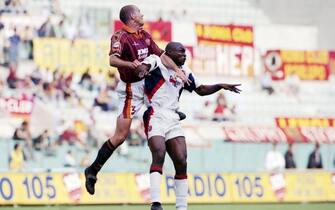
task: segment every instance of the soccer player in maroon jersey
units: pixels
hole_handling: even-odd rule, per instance
[[[185,75],[169,57],[164,54],[164,51],[159,48],[148,33],[141,28],[144,26],[143,16],[138,8],[134,5],[127,5],[120,9],[120,19],[124,25],[122,29],[114,33],[111,39],[110,54],[110,65],[118,69],[120,76],[120,80],[117,87],[117,91],[120,102],[116,127],[114,135],[103,144],[99,150],[96,159],[89,167],[85,169],[85,175],[86,181],[85,183],[86,189],[90,194],[94,194],[95,190],[94,186],[97,180],[97,174],[116,148],[124,142],[129,132],[133,116],[139,111],[143,104],[143,82],[144,84],[143,78],[138,76],[142,73],[135,71],[142,60],[151,54],[154,54],[160,56],[164,64],[175,71],[179,78],[181,78],[183,82],[187,82],[187,79]]]

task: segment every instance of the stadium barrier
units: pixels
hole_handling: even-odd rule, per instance
[[[14,204],[25,205],[66,204],[115,204],[122,203],[139,204],[148,203],[150,194],[149,187],[149,174],[119,173],[100,173],[96,189],[96,193],[93,197],[87,193],[84,187],[84,178],[83,174],[75,173],[0,173],[0,205],[10,205]],[[335,201],[335,173],[320,171],[311,171],[309,172],[286,172],[282,174],[254,173],[217,173],[189,174],[188,178],[189,184],[189,203],[241,203],[245,202],[252,203],[277,202],[316,202]],[[162,199],[164,203],[173,203],[175,199],[173,180],[173,176],[169,175],[164,175],[162,183]]]

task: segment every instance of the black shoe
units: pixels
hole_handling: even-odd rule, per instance
[[[177,110],[176,111],[176,112],[179,116],[179,121],[181,121],[185,119],[186,117],[186,115],[184,113]]]
[[[97,178],[95,174],[91,172],[90,172],[89,168],[86,168],[84,172],[85,176],[85,186],[88,193],[92,195],[95,193],[95,184],[97,180]]]
[[[151,210],[163,210],[162,205],[161,207],[161,203],[157,202],[153,202],[155,203],[152,203],[151,208]]]

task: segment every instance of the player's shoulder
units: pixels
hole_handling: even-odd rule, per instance
[[[154,54],[149,55],[147,58],[144,59],[160,60],[160,57]]]
[[[152,54],[150,55],[143,60],[150,63],[155,63],[155,66],[159,66],[161,64],[161,60],[160,57],[154,54]]]
[[[151,37],[150,33],[144,30],[139,31],[143,34],[141,35],[143,35],[148,38],[152,38]]]
[[[123,29],[119,30],[113,33],[112,38],[112,39],[116,41],[120,41],[123,37],[126,37],[124,36],[128,33],[124,30]]]

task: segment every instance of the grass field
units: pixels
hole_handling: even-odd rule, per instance
[[[335,210],[335,203],[315,203],[311,204],[238,204],[210,205],[190,205],[188,209],[191,210]],[[143,205],[88,205],[86,206],[30,206],[8,207],[0,207],[1,210],[62,210],[90,210],[94,209],[99,210],[145,210],[150,209],[149,206]],[[175,210],[174,206],[170,205],[164,206],[164,210]]]

